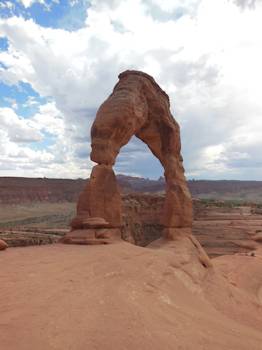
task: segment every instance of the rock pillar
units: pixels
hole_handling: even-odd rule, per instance
[[[72,220],[71,225],[72,230],[63,240],[64,243],[93,244],[104,244],[109,243],[113,240],[120,238],[121,234],[120,230],[122,225],[121,212],[121,198],[116,179],[112,166],[106,165],[97,165],[93,167],[89,181],[84,190],[80,195],[77,206],[77,216]]]

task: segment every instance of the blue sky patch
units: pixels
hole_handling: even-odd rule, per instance
[[[0,107],[11,107],[14,102],[17,104],[16,113],[24,118],[28,118],[35,114],[38,110],[39,105],[47,103],[48,99],[43,97],[40,97],[38,93],[34,90],[32,88],[30,84],[22,82],[19,83],[19,85],[14,85],[10,86],[0,81]]]
[[[56,140],[56,138],[51,134],[50,133],[41,131],[41,134],[44,136],[42,140],[37,142],[34,142],[30,144],[30,148],[31,148],[35,150],[44,150],[51,146],[55,144]]]
[[[21,16],[27,19],[33,19],[35,22],[43,27],[59,28],[71,31],[76,30],[84,26],[86,18],[86,12],[90,4],[88,0],[68,1],[70,0],[60,0],[58,3],[52,0],[45,0],[45,4],[37,2],[33,3],[29,8],[25,8],[20,1],[16,0],[17,1],[1,1],[0,6],[0,17],[5,18],[13,16]],[[12,6],[10,9],[7,5],[12,2]],[[1,49],[1,42],[0,47]]]
[[[8,48],[8,42],[7,38],[3,37],[0,37],[0,51],[6,51]]]

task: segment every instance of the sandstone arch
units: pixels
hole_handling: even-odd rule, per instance
[[[87,243],[106,242],[110,241],[113,237],[120,236],[121,220],[121,199],[113,169],[116,158],[121,149],[130,139],[134,135],[146,143],[152,152],[162,164],[166,181],[166,197],[162,224],[165,228],[163,235],[169,238],[186,229],[190,229],[192,225],[192,205],[191,198],[184,175],[183,160],[181,154],[180,129],[178,124],[173,117],[170,111],[169,97],[160,87],[150,75],[139,71],[125,71],[119,75],[119,80],[110,96],[99,108],[94,122],[91,129],[91,137],[92,143],[91,160],[98,164],[93,168],[89,182],[79,199],[77,207],[77,216],[72,222],[72,232],[66,237],[67,241],[79,242],[84,239]]]

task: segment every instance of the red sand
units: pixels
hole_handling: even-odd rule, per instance
[[[159,249],[142,248],[122,242],[106,246],[90,246],[58,245],[7,249],[0,253],[0,311],[0,350],[122,350],[126,349],[131,350],[194,350],[262,350],[262,253],[257,253],[257,257],[235,255],[214,259],[214,268],[206,269],[182,247],[175,249],[169,246],[163,246]]]

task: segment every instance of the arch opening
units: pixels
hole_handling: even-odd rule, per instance
[[[156,180],[164,176],[164,171],[163,167],[160,162],[152,153],[147,145],[137,137],[134,135],[126,145],[122,147],[116,159],[114,167],[115,173],[118,175],[124,175],[138,177],[152,180]]]
[[[114,167],[120,189],[122,202],[122,225],[121,236],[124,240],[136,245],[142,246],[146,246],[153,241],[161,237],[163,226],[161,222],[165,197],[165,190],[163,180],[164,170],[160,162],[152,153],[147,145],[136,136],[132,136],[128,144],[122,147],[118,156]]]

